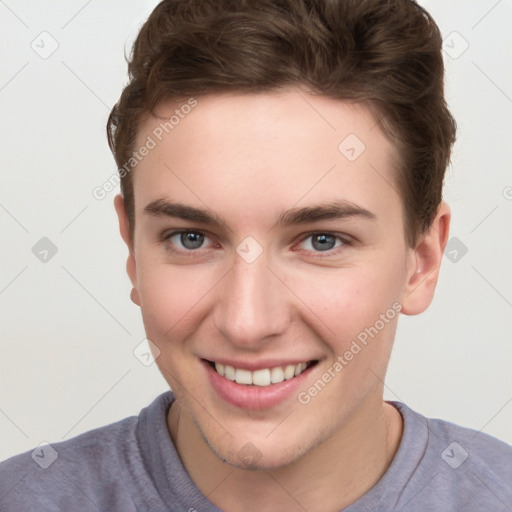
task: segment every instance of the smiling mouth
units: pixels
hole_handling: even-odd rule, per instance
[[[238,368],[228,365],[224,365],[220,363],[206,360],[207,363],[220,375],[228,380],[244,385],[251,386],[257,386],[264,387],[280,383],[286,380],[290,380],[298,376],[305,371],[318,363],[318,359],[307,362],[261,369],[254,371]]]

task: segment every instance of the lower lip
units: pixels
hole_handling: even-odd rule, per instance
[[[309,367],[299,375],[291,379],[278,383],[267,386],[245,385],[231,381],[222,376],[208,363],[203,361],[209,379],[212,386],[220,397],[225,401],[230,404],[237,407],[249,410],[262,410],[269,409],[278,405],[297,393],[299,387],[303,384],[305,379],[313,367]]]

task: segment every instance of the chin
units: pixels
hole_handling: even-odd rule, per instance
[[[236,454],[231,451],[226,454],[217,450],[209,443],[210,448],[217,457],[225,463],[237,469],[253,471],[267,471],[280,469],[290,465],[301,457],[302,453],[285,453],[277,451],[274,455],[265,455],[261,452],[254,456],[241,456],[239,452],[243,452],[244,448],[252,444],[248,441]]]
[[[203,438],[210,449],[219,460],[235,468],[252,471],[269,471],[284,468],[298,461],[312,449],[321,444],[325,439],[320,432],[316,439],[311,438],[305,441],[303,437],[295,442],[290,436],[286,436],[284,440],[279,438],[272,442],[265,438],[256,440],[225,438],[216,442],[207,438],[203,431],[199,429]],[[325,437],[329,436],[325,433]]]

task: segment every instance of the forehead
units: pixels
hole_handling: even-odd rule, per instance
[[[160,103],[156,112],[157,116],[147,116],[139,126],[138,139],[139,144],[149,134],[153,133],[159,140],[172,134],[177,141],[185,137],[192,146],[199,138],[206,143],[212,141],[223,144],[239,143],[245,151],[252,146],[257,150],[254,143],[266,139],[266,142],[283,148],[283,143],[292,138],[312,141],[321,136],[336,149],[339,138],[351,134],[357,136],[364,143],[371,143],[371,150],[383,149],[382,143],[392,149],[388,141],[378,127],[378,119],[364,103],[333,99],[320,95],[313,95],[297,88],[285,88],[277,91],[258,93],[224,93],[177,100],[168,99]],[[301,147],[295,147],[296,152],[300,153]]]
[[[277,92],[252,94],[224,93],[162,103],[157,110],[158,117],[150,116],[141,123],[136,146],[141,148],[150,138],[154,146],[137,166],[133,175],[135,194],[136,210],[142,209],[147,202],[164,197],[179,198],[197,206],[207,201],[209,208],[248,217],[272,206],[284,208],[294,203],[342,199],[352,201],[364,207],[372,202],[399,201],[395,184],[395,149],[379,128],[376,118],[367,106],[310,94],[298,89],[290,89]],[[244,205],[244,210],[228,211],[230,207]]]

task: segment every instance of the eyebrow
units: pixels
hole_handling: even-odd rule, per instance
[[[376,220],[376,215],[370,211],[346,200],[338,200],[300,208],[293,208],[283,212],[279,213],[275,219],[275,225],[281,227],[311,223],[323,220],[352,218],[356,217],[368,219],[372,220]],[[147,204],[144,209],[144,212],[152,216],[161,217],[169,217],[176,218],[218,227],[227,224],[221,217],[206,209],[202,209],[164,199],[157,199]]]

